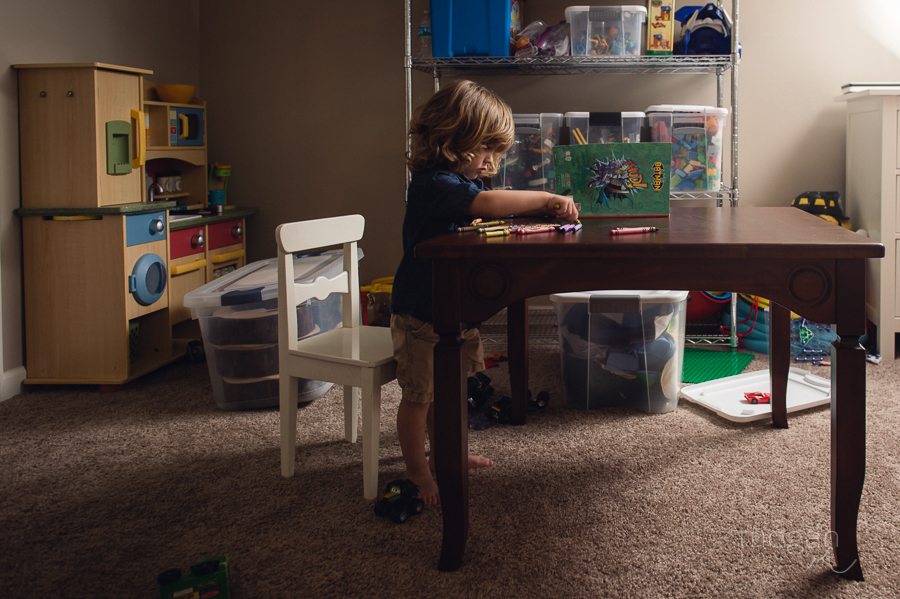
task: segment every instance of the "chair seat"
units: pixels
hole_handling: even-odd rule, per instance
[[[356,327],[342,327],[317,335],[301,339],[296,348],[288,351],[289,355],[304,357],[367,368],[373,368],[393,362],[393,346],[390,328],[371,326],[358,326]]]

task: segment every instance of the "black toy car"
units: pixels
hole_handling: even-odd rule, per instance
[[[387,484],[385,491],[377,501],[374,507],[374,511],[377,516],[388,517],[398,524],[406,522],[410,515],[417,515],[422,513],[424,509],[424,502],[416,496],[419,490],[417,485],[408,479],[398,479]]]
[[[512,399],[507,396],[502,396],[499,400],[491,406],[489,413],[491,417],[503,424],[508,423],[511,417],[511,411]],[[534,399],[530,390],[528,390],[528,407],[531,409],[545,409],[549,403],[550,397],[548,392],[544,391],[539,392]]]
[[[491,379],[486,375],[481,372],[477,372],[474,376],[468,377],[467,384],[468,409],[471,411],[483,407],[494,393],[494,388],[490,385]]]

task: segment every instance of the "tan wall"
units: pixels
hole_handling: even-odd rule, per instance
[[[360,268],[363,281],[392,274],[400,257],[400,231],[404,205],[404,151],[403,0],[325,2],[258,0],[164,0],[148,4],[95,0],[73,3],[62,0],[21,1],[5,5],[0,25],[0,53],[5,63],[97,61],[154,69],[157,82],[200,83],[199,94],[209,102],[210,159],[233,165],[229,201],[261,209],[248,223],[249,261],[274,256],[273,231],[280,222],[354,212],[365,215],[368,225],[362,245],[367,255]],[[741,205],[787,205],[796,194],[809,189],[844,191],[844,105],[834,102],[842,84],[852,81],[900,81],[900,47],[889,27],[900,16],[893,0],[744,1],[740,9],[740,35],[745,50],[739,71]],[[715,104],[715,79],[702,76],[592,76],[574,77],[490,77],[481,80],[506,98],[515,112],[594,110],[640,110],[653,103]],[[22,363],[20,238],[18,219],[11,213],[18,205],[16,133],[16,85],[13,71],[0,71],[0,205],[3,359],[4,372]],[[526,20],[559,21],[568,2],[560,0],[525,0]],[[425,100],[433,88],[430,76],[414,72],[415,103]],[[418,23],[425,1],[414,0],[413,25]]]

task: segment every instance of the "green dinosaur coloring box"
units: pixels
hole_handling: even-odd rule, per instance
[[[553,151],[556,174],[556,194],[572,196],[579,208],[580,217],[661,216],[669,215],[670,168],[672,147],[670,143],[609,143],[599,144],[556,146]]]

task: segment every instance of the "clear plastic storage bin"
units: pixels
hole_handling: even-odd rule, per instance
[[[567,406],[580,409],[612,407],[628,407],[651,413],[671,412],[677,407],[683,364],[687,291],[594,291],[551,295],[558,317],[562,377]]]
[[[610,56],[641,55],[646,44],[644,27],[647,20],[647,10],[645,6],[630,5],[628,6],[571,6],[565,9],[566,21],[570,24],[571,36],[571,55],[576,56]]]
[[[646,115],[642,112],[567,112],[565,116],[565,122],[569,132],[569,144],[574,145],[579,145],[599,143],[636,143],[641,141],[641,129]]]
[[[514,114],[515,136],[513,146],[501,157],[498,172],[493,179],[494,189],[534,190],[554,192],[555,188],[555,176],[552,150],[558,143],[560,130],[563,123],[563,115],[559,113],[543,113],[539,114]]]
[[[671,190],[690,191],[698,190],[711,191],[720,191],[722,182],[723,136],[727,123],[729,109],[706,106],[682,105],[653,105],[645,110],[649,123],[652,142],[672,143]]]
[[[278,351],[278,290],[277,257],[247,265],[186,294],[183,303],[191,309],[192,318],[199,320],[214,396],[218,407],[224,411],[278,406],[279,402]],[[310,300],[297,306],[299,337],[310,336],[337,328],[342,323],[341,294],[333,294],[322,300]],[[309,282],[320,276],[334,277],[342,270],[343,250],[333,250],[313,255],[295,258],[296,283]],[[328,391],[333,383],[299,379],[298,403],[309,402]]]

